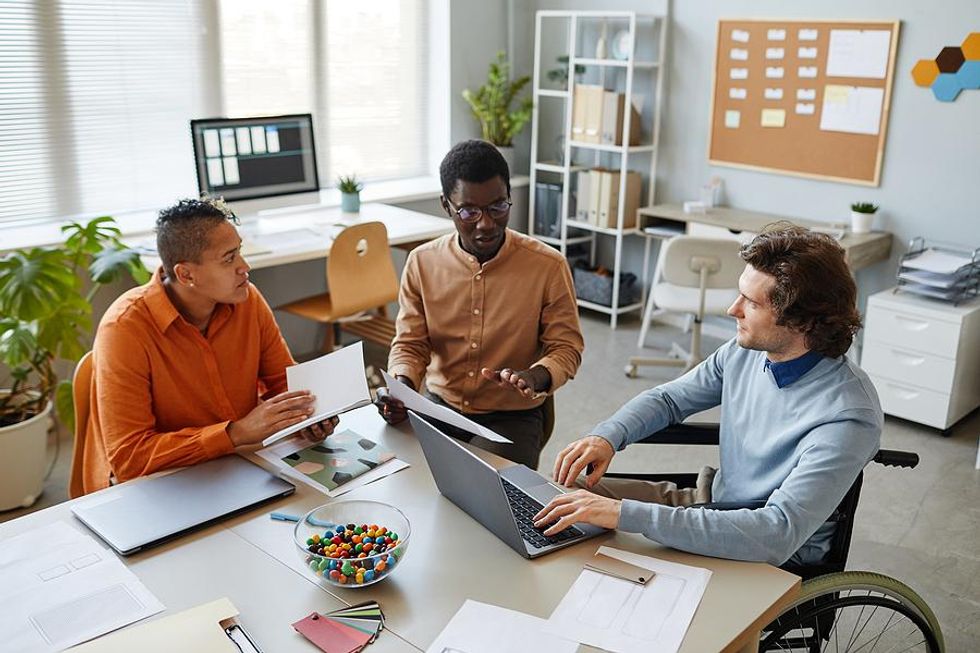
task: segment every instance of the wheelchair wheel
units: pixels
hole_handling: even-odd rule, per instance
[[[869,652],[897,651],[943,653],[945,646],[938,620],[920,596],[907,586],[891,577],[871,572],[841,572],[815,578],[803,584],[801,596],[762,632],[759,651],[806,651],[811,653],[828,651]]]

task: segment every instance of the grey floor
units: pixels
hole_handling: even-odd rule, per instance
[[[849,568],[880,572],[900,579],[920,593],[937,614],[950,652],[980,651],[980,471],[974,469],[980,426],[980,411],[975,411],[954,427],[951,437],[942,438],[937,431],[898,419],[887,418],[882,440],[883,447],[918,452],[921,462],[913,471],[872,465],[867,471],[851,549]],[[641,368],[639,379],[627,379],[622,370],[629,356],[635,354],[638,322],[635,318],[627,319],[613,332],[602,315],[585,313],[582,320],[587,346],[580,373],[558,394],[556,430],[542,457],[542,469],[549,468],[558,451],[639,391],[672,378],[677,372],[668,368]],[[619,454],[613,466],[617,470],[689,471],[718,460],[711,448],[666,446],[638,448]],[[0,513],[0,522],[64,501],[71,455],[70,441],[62,435],[62,449],[42,497],[31,509]],[[677,329],[660,327],[653,329],[648,344],[666,346],[673,340],[685,344],[686,336]],[[720,341],[706,340],[707,347],[716,346]]]

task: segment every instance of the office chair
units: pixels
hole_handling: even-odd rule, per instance
[[[638,344],[643,349],[655,306],[660,311],[675,311],[693,315],[691,347],[689,352],[674,343],[667,357],[652,358],[639,356],[631,357],[625,371],[628,377],[635,379],[639,365],[680,366],[685,372],[693,368],[702,360],[701,347],[702,322],[705,315],[725,315],[728,308],[738,296],[738,278],[744,268],[744,263],[738,255],[740,245],[737,241],[725,239],[713,239],[680,235],[665,241],[662,247],[644,313]]]
[[[336,342],[334,327],[337,326],[364,339],[390,348],[395,332],[394,321],[387,316],[386,303],[398,300],[399,282],[392,262],[385,225],[380,222],[368,222],[347,227],[334,239],[326,263],[326,275],[328,292],[288,303],[276,309],[326,324],[327,328],[321,349],[326,353],[332,351]]]
[[[83,482],[83,471],[88,419],[90,411],[91,385],[93,372],[92,351],[87,351],[77,363],[73,376],[74,438],[74,445],[69,480],[68,495],[73,499],[84,495]]]
[[[924,651],[940,653],[946,650],[940,626],[933,612],[916,592],[896,579],[872,572],[845,570],[863,478],[862,471],[827,521],[837,524],[829,552],[822,562],[803,566],[786,563],[780,568],[803,578],[801,595],[762,631],[759,651],[805,651],[812,653],[823,651]],[[670,444],[717,445],[719,441],[719,424],[674,424],[634,444]],[[695,487],[697,474],[644,474],[607,472],[604,477],[659,481],[672,481],[680,487]],[[916,453],[880,449],[871,462],[888,466],[913,468],[920,462]],[[745,502],[716,502],[692,506],[705,509],[726,510],[763,508],[766,500]]]

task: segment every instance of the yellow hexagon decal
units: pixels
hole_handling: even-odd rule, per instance
[[[966,60],[980,60],[980,32],[973,32],[966,37],[961,46],[962,51]]]
[[[931,60],[921,59],[916,63],[912,69],[911,74],[917,86],[927,87],[931,86],[939,74],[939,68],[935,60]]]

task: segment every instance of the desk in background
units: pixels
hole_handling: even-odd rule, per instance
[[[359,214],[342,213],[338,207],[324,208],[296,208],[266,213],[254,218],[243,220],[238,230],[243,239],[243,253],[254,270],[327,257],[334,237],[345,227],[363,222],[380,221],[386,225],[390,245],[404,247],[414,245],[452,232],[454,228],[452,220],[383,204],[370,203],[362,205]],[[154,242],[152,235],[144,234],[127,237],[126,244],[136,246]],[[153,271],[161,264],[155,253],[141,256],[147,268]]]
[[[639,208],[638,212],[642,227],[672,227],[682,234],[690,223],[724,228],[734,233],[746,232],[758,233],[767,225],[784,219],[797,225],[824,231],[839,228],[844,231],[841,225],[779,215],[755,212],[726,207],[709,208],[706,213],[685,213],[680,205],[663,204]],[[889,259],[893,235],[889,232],[878,231],[865,234],[854,234],[846,231],[838,243],[844,248],[846,260],[852,272]],[[644,265],[645,272],[649,261],[650,238],[647,237]]]
[[[312,646],[289,626],[314,609],[322,612],[371,599],[379,601],[387,617],[386,629],[369,650],[377,653],[425,650],[468,597],[547,619],[600,544],[713,570],[713,574],[680,651],[688,652],[753,650],[759,630],[799,593],[800,578],[765,564],[730,561],[687,554],[660,546],[638,535],[612,532],[532,561],[525,560],[445,498],[437,491],[417,441],[406,424],[395,428],[383,423],[372,405],[342,415],[340,429],[349,429],[378,442],[412,467],[347,494],[343,498],[380,500],[397,506],[411,520],[411,545],[397,571],[381,583],[359,589],[339,590],[318,585],[292,542],[293,524],[269,519],[270,510],[300,514],[329,500],[324,495],[300,483],[295,495],[122,560],[168,608],[160,617],[227,595],[241,612],[240,619],[264,651],[313,651]],[[71,501],[0,525],[0,538],[62,519],[84,529],[70,514]],[[503,459],[481,451],[481,457],[498,466]]]

